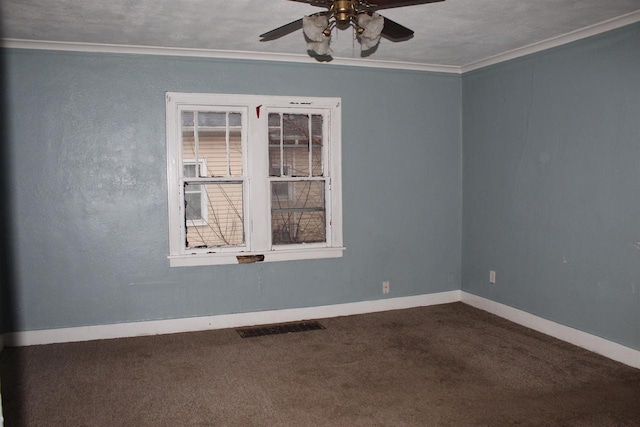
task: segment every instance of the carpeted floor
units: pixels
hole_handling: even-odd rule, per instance
[[[0,357],[5,426],[420,426],[511,425],[640,426],[640,371],[522,327],[460,303],[321,320],[326,329],[242,339],[235,330],[227,330],[5,349]]]

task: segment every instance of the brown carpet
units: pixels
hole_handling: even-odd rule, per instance
[[[235,330],[227,330],[5,349],[0,357],[5,426],[378,426],[545,425],[608,426],[640,425],[640,371],[522,327],[460,303],[321,320],[327,329],[241,339]]]

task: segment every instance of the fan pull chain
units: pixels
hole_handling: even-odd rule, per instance
[[[352,58],[356,57],[355,56],[356,35],[356,33],[355,28],[352,27],[352,35],[353,33],[352,42]]]

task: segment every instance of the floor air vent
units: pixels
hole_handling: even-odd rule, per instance
[[[318,321],[306,321],[304,322],[300,322],[281,324],[256,327],[237,329],[236,330],[242,338],[246,338],[269,335],[291,333],[326,329]]]

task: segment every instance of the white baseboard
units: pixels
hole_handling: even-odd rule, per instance
[[[449,303],[460,301],[460,290],[430,294],[324,306],[221,315],[113,324],[20,332],[4,334],[4,338],[6,346],[24,346],[118,338],[209,330],[242,327],[304,320],[344,316]]]
[[[337,317],[458,302],[461,302],[504,318],[510,321],[581,347],[627,365],[640,369],[640,351],[622,345],[570,327],[565,326],[515,308],[459,290],[431,294],[313,307],[185,318],[78,327],[19,332],[0,335],[0,346],[24,346],[120,338],[209,330],[251,326],[305,320]]]
[[[622,345],[605,339],[540,317],[518,309],[481,297],[462,291],[461,296],[461,302],[496,315],[518,324],[580,347],[627,365],[640,369],[640,351]]]

